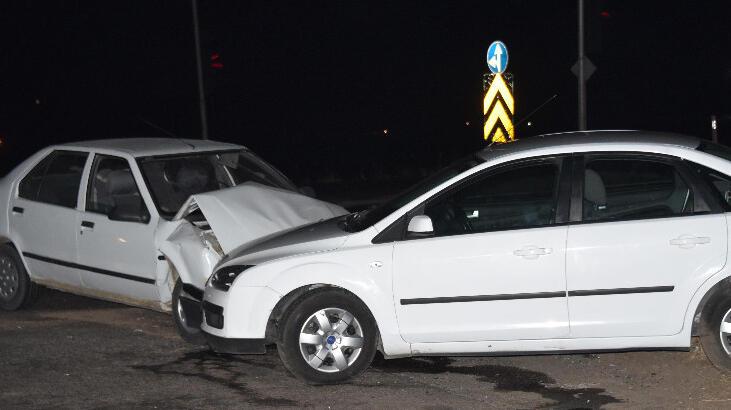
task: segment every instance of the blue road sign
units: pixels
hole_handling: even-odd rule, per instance
[[[507,48],[503,42],[499,41],[494,41],[489,47],[487,53],[487,60],[488,66],[492,73],[498,74],[502,73],[506,70],[508,63],[508,53]]]

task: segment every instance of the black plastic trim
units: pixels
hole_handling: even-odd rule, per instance
[[[579,290],[568,291],[568,297],[577,296],[586,296],[609,295],[632,294],[673,292],[675,286],[654,286],[652,287],[620,288],[612,289]]]
[[[20,214],[23,214],[24,212],[24,208],[15,206],[12,208],[12,212]]]
[[[45,262],[67,267],[71,268],[78,269],[100,274],[119,278],[149,284],[156,284],[154,279],[147,278],[101,269],[55,259],[42,256],[27,252],[23,252],[23,256]]]
[[[209,346],[215,351],[219,353],[236,354],[266,354],[266,339],[242,339],[224,338],[207,333],[204,331],[203,333]]]
[[[400,299],[401,305],[423,304],[446,303],[474,302],[508,300],[533,299],[549,298],[566,297],[566,291],[558,291],[554,292],[523,293],[513,294],[482,295],[470,296],[443,297],[425,298]]]
[[[81,227],[90,228],[94,228],[95,224],[96,223],[89,221],[85,221],[85,220],[81,222]]]
[[[610,289],[579,290],[550,292],[526,293],[488,295],[464,296],[448,297],[421,298],[401,299],[399,304],[404,305],[444,303],[478,302],[489,301],[532,299],[553,298],[568,296],[573,297],[607,295],[654,293],[672,292],[675,286],[654,286],[652,287],[618,288]]]

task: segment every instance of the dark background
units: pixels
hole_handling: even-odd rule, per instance
[[[516,116],[519,120],[556,93],[558,97],[517,128],[517,137],[577,129],[576,79],[569,69],[577,59],[576,1],[508,1],[264,2],[199,0],[211,139],[245,144],[299,182],[320,188],[337,181],[352,187],[379,185],[379,181],[411,181],[452,159],[482,147],[482,74],[487,71],[485,53],[490,42],[499,38],[507,44],[510,58],[508,70],[515,76]],[[0,4],[0,139],[0,175],[42,146],[65,141],[132,136],[166,136],[149,122],[183,138],[200,137],[191,7],[189,1],[18,1]],[[710,115],[719,115],[721,142],[731,143],[731,15],[725,1],[701,2],[586,0],[587,55],[598,68],[588,83],[588,123],[590,129],[640,129],[674,131],[710,138]],[[218,53],[222,68],[210,68],[211,54]]]

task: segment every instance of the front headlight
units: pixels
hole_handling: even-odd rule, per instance
[[[216,289],[224,291],[228,291],[237,276],[246,270],[254,266],[252,265],[232,265],[221,268],[212,274],[208,281],[208,285]]]

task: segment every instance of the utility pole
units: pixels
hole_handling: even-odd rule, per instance
[[[197,4],[197,0],[191,0],[192,8],[194,30],[197,72],[199,99],[200,112],[201,134],[202,139],[208,140],[208,131],[206,109],[205,92],[203,80],[202,61],[199,27]]]
[[[578,80],[578,128],[581,132],[587,129],[586,94],[585,62],[584,47],[584,0],[578,0],[578,72],[577,76]]]

